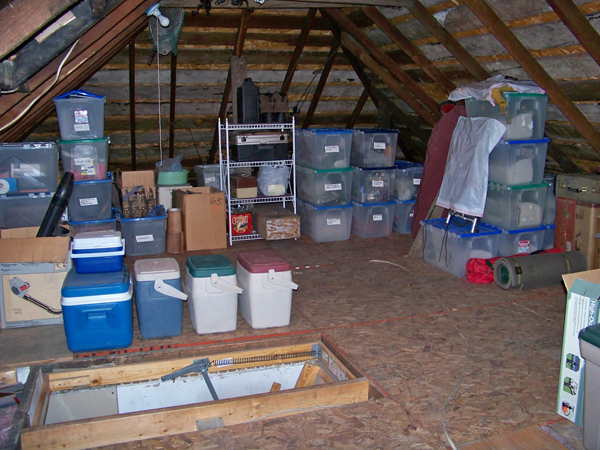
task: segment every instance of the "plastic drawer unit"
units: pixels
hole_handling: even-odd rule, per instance
[[[105,97],[96,95],[80,90],[74,90],[57,97],[54,100],[57,113],[61,137],[64,140],[69,140],[103,138],[104,134],[104,108],[106,101]]]
[[[349,167],[352,142],[352,130],[346,129],[333,129],[296,129],[296,163],[303,166],[315,169],[341,169]]]
[[[544,245],[546,234],[546,226],[539,226],[541,227],[531,229],[511,230],[513,231],[502,230],[502,234],[500,236],[498,251],[498,256],[510,256],[520,254],[529,254],[544,249]]]
[[[393,167],[394,165],[398,135],[398,130],[372,129],[354,129],[353,133],[350,165],[365,168]]]
[[[78,181],[74,182],[72,193],[68,203],[69,218],[76,222],[110,219],[112,214],[112,177],[110,173],[108,178],[103,180],[93,181]]]
[[[492,151],[489,156],[489,182],[497,183],[511,186],[533,184],[540,184],[544,179],[544,170],[546,162],[547,146],[550,139],[546,139],[531,141],[500,141]]]
[[[278,253],[270,251],[257,251],[255,252],[242,252],[238,254],[237,265],[237,279],[240,285],[244,290],[239,299],[239,304],[242,315],[252,328],[256,329],[289,326],[291,318],[292,291],[298,288],[297,284],[293,283],[290,264]]]
[[[394,231],[400,234],[412,234],[412,225],[413,221],[414,211],[416,200],[398,200],[396,197],[394,200],[396,204],[395,209],[393,225],[393,231]]]
[[[54,194],[52,193],[42,193],[38,194],[8,195],[0,195],[0,228],[4,229],[9,228],[38,227],[40,226]]]
[[[261,161],[284,160],[288,159],[288,155],[290,143],[289,133],[261,133],[259,134],[248,134],[231,136],[230,144],[231,158],[238,162]]]
[[[222,255],[203,255],[188,257],[186,261],[186,273],[185,284],[189,297],[188,304],[191,320],[195,331],[199,334],[207,334],[233,331],[237,328],[238,296],[243,290],[238,286],[235,268],[229,259]]]
[[[73,239],[69,256],[73,259],[75,270],[80,274],[111,272],[120,271],[123,265],[123,258],[125,251],[125,244],[120,231],[98,231],[96,232],[87,232],[77,234]]]
[[[480,223],[477,228],[475,233],[471,233],[471,223],[457,219],[453,219],[450,224],[446,224],[446,218],[424,221],[423,237],[424,241],[424,261],[456,277],[461,278],[466,274],[466,263],[471,258],[481,258],[485,259],[492,258],[497,256],[501,230],[495,227]]]
[[[132,288],[127,265],[123,265],[122,271],[115,272],[86,274],[78,274],[74,268],[70,270],[65,278],[61,292],[61,302],[67,345],[71,352],[80,352],[116,349],[131,346],[133,335],[132,297]]]
[[[107,176],[109,138],[98,138],[100,139],[86,140],[66,141],[62,140],[58,141],[63,171],[73,172],[75,181],[88,180],[104,180]]]
[[[395,174],[394,198],[405,201],[406,200],[416,199],[424,169],[423,165],[418,164],[405,161],[396,161],[395,164],[396,169]]]
[[[488,117],[496,119],[508,127],[502,139],[509,141],[524,140],[539,140],[543,139],[545,126],[547,102],[548,98],[545,94],[529,93],[506,92],[502,94],[506,102],[506,106],[502,113],[500,104],[493,105],[488,101],[480,101],[471,97],[466,99],[466,107],[468,117]]]
[[[547,190],[549,186],[545,183],[541,183],[536,185],[516,186],[507,186],[489,182],[486,203],[482,220],[486,223],[507,230],[512,230],[534,228],[539,227],[542,223]]]
[[[314,169],[300,166],[296,166],[296,180],[297,196],[302,200],[317,206],[329,206],[349,204],[353,179],[353,168],[333,169]]]
[[[125,252],[126,256],[138,256],[162,254],[165,252],[166,238],[166,212],[163,210],[156,216],[140,218],[120,219],[121,223],[121,228],[125,242]]]
[[[392,234],[394,215],[396,203],[393,201],[371,204],[367,204],[353,203],[353,212],[351,233],[363,238],[367,238],[384,237]]]
[[[10,194],[36,192],[54,192],[58,184],[58,148],[55,143],[43,142],[22,142],[18,143],[0,143],[0,194]]]
[[[358,167],[354,167],[351,195],[352,202],[367,203],[375,203],[388,202],[393,200],[394,187],[396,170],[393,168],[374,168],[366,169]]]
[[[107,219],[88,221],[69,221],[69,227],[71,236],[73,237],[77,234],[85,232],[102,231],[116,231],[116,218],[112,217],[113,218]]]
[[[308,203],[299,200],[297,201],[298,211],[301,217],[301,233],[308,236],[317,242],[327,242],[347,240],[350,238],[352,221],[352,216],[353,208],[351,204],[334,206],[314,206]]]
[[[188,295],[182,292],[182,283],[179,265],[174,258],[138,259],[134,265],[134,288],[136,311],[141,334],[144,339],[178,336],[182,333],[183,309],[183,301],[187,300]]]

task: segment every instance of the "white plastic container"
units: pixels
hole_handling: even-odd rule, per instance
[[[393,167],[394,165],[398,135],[398,130],[374,129],[354,129],[353,134],[350,164],[354,166],[366,168],[389,167]]]
[[[489,182],[493,182],[510,186],[533,184],[541,183],[543,181],[547,150],[549,139],[546,138],[541,140],[523,141],[500,141],[492,151],[489,156]]]
[[[454,218],[448,226],[444,218],[423,221],[424,261],[456,277],[461,278],[466,274],[466,263],[471,258],[481,258],[485,259],[497,257],[501,230],[495,227],[480,223],[475,233],[471,233],[471,223]]]
[[[413,221],[414,211],[416,200],[408,200],[404,201],[402,200],[394,199],[396,204],[395,209],[393,225],[393,231],[394,231],[400,234],[412,234],[412,225]]]
[[[93,232],[86,232],[77,234],[73,239],[69,255],[73,260],[76,271],[80,274],[111,272],[120,271],[123,265],[123,257],[125,253],[125,244],[120,231],[95,231]]]
[[[541,227],[530,229],[506,231],[508,230],[502,230],[502,234],[500,236],[498,251],[498,256],[511,256],[519,254],[529,254],[544,249],[544,245],[546,233],[546,226],[539,226]]]
[[[327,128],[325,129],[296,129],[296,164],[315,169],[340,169],[349,167],[353,131],[349,129],[337,129]]]
[[[534,185],[516,186],[507,186],[490,182],[488,186],[487,199],[482,220],[486,223],[506,230],[529,229],[539,227],[542,223],[548,186],[547,182]]]
[[[189,295],[188,304],[191,320],[195,331],[199,334],[208,334],[235,331],[237,323],[238,294],[242,294],[243,289],[238,286],[235,269],[232,263],[224,255],[201,255],[186,258],[186,273],[185,286]]]
[[[301,217],[301,234],[308,236],[317,242],[326,242],[346,240],[350,239],[353,207],[349,204],[347,205],[329,206],[314,206],[298,199],[297,203],[298,211]]]
[[[345,205],[350,203],[350,198],[352,186],[353,172],[353,168],[331,169],[314,169],[300,166],[296,166],[296,180],[297,194],[298,198],[317,206],[324,206]]]
[[[406,161],[396,161],[395,165],[396,169],[395,175],[394,198],[404,201],[418,198],[417,195],[424,169],[424,166],[419,164],[413,163]]]
[[[354,167],[351,196],[352,202],[367,203],[375,203],[388,202],[393,200],[394,184],[396,171],[395,168],[375,168],[365,169],[358,167]]]
[[[545,94],[529,93],[506,92],[502,94],[506,102],[506,108],[503,114],[500,113],[500,107],[498,104],[494,105],[488,101],[481,101],[471,98],[466,98],[466,107],[468,117],[488,117],[496,119],[507,126],[507,130],[501,139],[508,140],[543,140],[545,124],[547,103],[548,98]]]
[[[352,233],[362,238],[370,238],[390,236],[392,232],[396,202],[387,202],[371,204],[363,204],[353,202]]]
[[[237,275],[239,284],[244,290],[239,299],[240,310],[244,318],[253,329],[289,326],[291,318],[292,290],[298,289],[298,285],[292,282],[291,268],[288,262],[276,252],[268,251],[257,251],[253,252],[242,252],[238,254],[237,265]]]

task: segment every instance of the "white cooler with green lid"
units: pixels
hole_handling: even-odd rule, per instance
[[[586,361],[584,368],[585,384],[582,382],[584,389],[584,417],[583,421],[584,435],[584,448],[587,450],[600,450],[600,324],[596,324],[583,329],[579,333],[581,355]]]
[[[224,255],[199,255],[186,258],[186,273],[185,286],[189,296],[188,306],[193,327],[198,334],[206,334],[235,331],[237,325],[237,315],[238,295],[243,291],[237,284],[235,267]]]

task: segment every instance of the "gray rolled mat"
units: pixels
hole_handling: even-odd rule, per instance
[[[583,254],[577,251],[558,253],[546,253],[517,257],[510,257],[498,259],[494,264],[494,275],[495,283],[504,289],[517,288],[522,289],[532,289],[559,285],[562,281],[562,275],[587,270],[587,262]]]

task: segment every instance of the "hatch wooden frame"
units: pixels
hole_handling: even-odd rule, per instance
[[[196,431],[207,428],[205,422],[210,421],[228,426],[269,418],[286,416],[336,406],[357,403],[383,396],[362,374],[337,351],[328,347],[321,340],[309,343],[157,361],[113,366],[102,366],[56,372],[38,370],[36,377],[29,410],[29,427],[22,430],[21,445],[23,450],[36,449],[83,449]],[[44,425],[51,392],[88,387],[110,386],[125,383],[153,380],[187,366],[200,357],[207,357],[212,361],[249,358],[251,362],[242,362],[224,366],[210,367],[208,372],[216,372],[305,361],[315,363],[320,366],[317,384],[307,387],[194,404],[86,419],[48,425]],[[320,351],[311,355],[316,345]],[[300,353],[304,356],[293,356]]]

